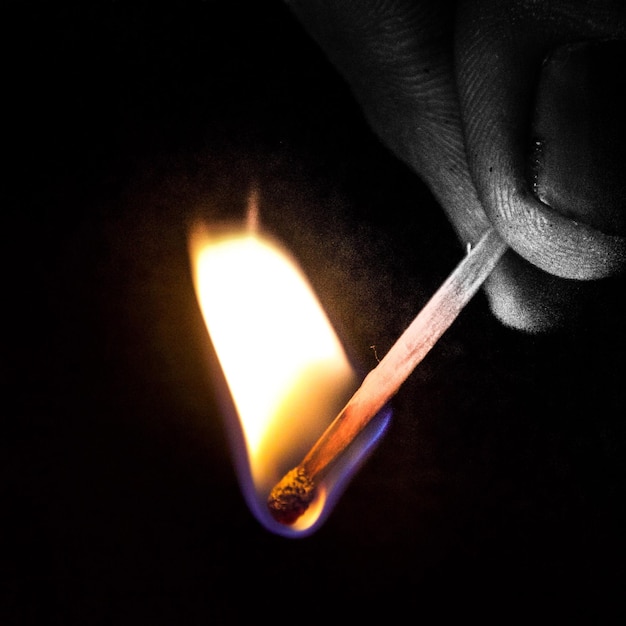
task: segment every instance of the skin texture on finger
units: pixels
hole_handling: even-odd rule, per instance
[[[533,193],[526,176],[532,109],[536,87],[543,60],[555,47],[572,42],[626,37],[626,4],[613,2],[530,2],[523,0],[469,0],[461,3],[457,17],[456,68],[469,164],[481,200],[490,219],[511,247],[531,263],[551,274],[570,279],[584,280],[602,278],[621,272],[626,264],[626,239],[565,215],[541,202]]]

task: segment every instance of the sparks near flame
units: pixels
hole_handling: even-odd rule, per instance
[[[279,244],[259,232],[256,196],[251,196],[247,228],[196,226],[190,235],[190,251],[197,298],[232,401],[232,406],[225,407],[224,414],[232,444],[240,483],[249,506],[259,521],[270,530],[288,536],[308,534],[319,526],[386,426],[391,415],[384,413],[332,473],[318,491],[317,501],[293,527],[278,524],[268,513],[266,505],[267,495],[280,476],[302,456],[321,434],[357,387],[358,379],[323,309],[305,277],[294,260]]]

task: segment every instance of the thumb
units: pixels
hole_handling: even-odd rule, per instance
[[[603,232],[618,235],[626,234],[626,120],[626,86],[621,69],[626,65],[626,43],[615,41],[577,42],[559,47],[552,53],[544,64],[539,82],[532,128],[533,140],[530,177],[536,196],[545,204],[578,221],[587,223]]]

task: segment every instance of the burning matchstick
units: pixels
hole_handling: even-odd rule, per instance
[[[271,515],[282,524],[291,525],[305,512],[315,497],[318,484],[333,463],[383,407],[397,392],[406,379],[457,317],[498,263],[507,248],[506,244],[493,229],[488,229],[475,247],[471,249],[374,369],[366,376],[359,388],[297,467],[288,472],[272,489],[267,502]]]

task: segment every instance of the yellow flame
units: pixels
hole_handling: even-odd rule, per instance
[[[243,430],[253,485],[259,500],[264,502],[269,490],[285,472],[298,462],[340,410],[357,386],[357,377],[323,309],[304,275],[291,257],[274,241],[256,232],[213,230],[202,226],[195,229],[191,238],[191,253],[197,296],[210,337],[221,366]]]

